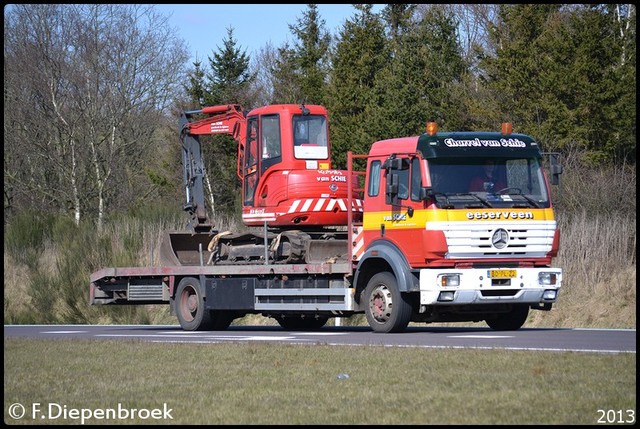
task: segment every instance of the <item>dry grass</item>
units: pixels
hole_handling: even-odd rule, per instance
[[[29,268],[25,265],[16,263],[5,251],[4,256],[4,323],[9,324],[19,321],[13,317],[20,314],[28,314],[32,300],[28,290],[29,278]]]

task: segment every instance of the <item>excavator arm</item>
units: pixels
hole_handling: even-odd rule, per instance
[[[190,134],[193,136],[201,135],[224,134],[232,136],[238,143],[237,172],[238,177],[242,179],[243,177],[241,169],[244,152],[244,146],[246,139],[246,115],[240,105],[220,105],[216,106],[208,106],[198,110],[183,112],[187,120],[185,125],[181,127],[184,133]],[[204,114],[210,116],[203,119],[192,121],[188,120],[195,114]]]
[[[246,138],[246,117],[240,105],[221,105],[219,106],[207,106],[200,110],[186,111],[182,113],[179,121],[183,160],[183,175],[186,197],[186,204],[183,209],[191,215],[190,227],[195,232],[209,232],[212,227],[206,209],[204,189],[204,174],[205,170],[199,135],[224,134],[232,136],[238,143],[237,171],[238,177],[242,178],[242,170],[244,151],[244,146]],[[202,119],[192,121],[191,118],[197,114],[210,115]]]

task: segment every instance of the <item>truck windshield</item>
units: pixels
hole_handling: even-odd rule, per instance
[[[296,115],[293,117],[294,147],[294,154],[297,159],[326,159],[328,156],[328,146],[326,118],[321,115]]]
[[[540,160],[536,158],[519,158],[515,159],[497,158],[435,158],[428,160],[431,186],[438,205],[459,208],[475,206],[489,207],[526,207],[545,208],[550,206],[549,196]]]

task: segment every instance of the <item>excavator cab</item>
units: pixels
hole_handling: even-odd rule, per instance
[[[249,226],[263,225],[266,221],[270,227],[294,227],[299,228],[347,225],[347,171],[331,170],[328,121],[326,108],[318,105],[271,105],[252,110],[247,117],[248,130],[246,143],[239,145],[239,167],[238,174],[243,184],[243,222]]]

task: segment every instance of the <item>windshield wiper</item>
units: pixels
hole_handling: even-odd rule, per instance
[[[434,195],[436,199],[436,203],[438,203],[439,205],[438,196],[440,196],[444,197],[446,205],[445,203],[442,208],[448,209],[450,208],[454,208],[454,207],[449,200],[447,193],[438,192],[434,192],[433,195]]]
[[[476,194],[471,193],[468,195],[471,195],[478,199],[480,201],[487,207],[494,207],[484,198],[483,198]]]
[[[540,208],[540,205],[534,200],[522,193],[523,192],[519,189],[521,188],[509,187],[511,188],[506,188],[502,191],[512,190],[516,190],[519,192],[500,192],[499,195],[507,195],[511,196],[513,195],[517,195],[525,199],[532,205],[536,208]]]
[[[529,197],[523,194],[518,194],[524,198],[532,205],[536,208],[540,208],[540,206],[536,201]]]

